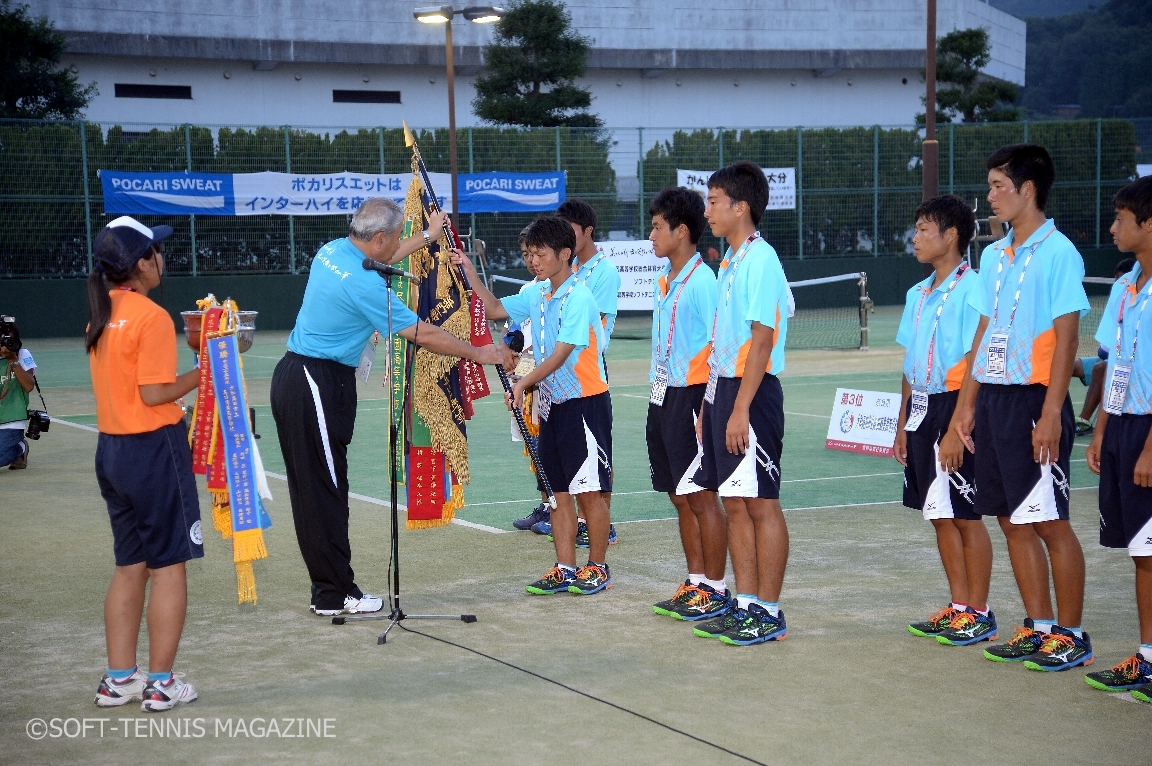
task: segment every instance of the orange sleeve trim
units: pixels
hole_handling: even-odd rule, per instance
[[[1050,381],[1052,362],[1056,345],[1056,335],[1054,327],[1041,333],[1034,339],[1032,349],[1032,372],[1030,383],[1048,385]]]

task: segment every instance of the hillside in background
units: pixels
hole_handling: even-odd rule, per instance
[[[1149,74],[1152,57],[1152,0],[1111,0],[1096,9],[1053,18],[1028,18],[1026,84],[1021,94],[1021,102],[1032,114],[1073,117],[1152,117],[1152,78]],[[1047,0],[1047,5],[1056,6],[1063,0]],[[1034,0],[1013,0],[1023,5],[1032,4]],[[1009,0],[993,3],[1001,8]]]

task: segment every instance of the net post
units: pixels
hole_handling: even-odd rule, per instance
[[[859,301],[860,351],[866,351],[869,349],[868,340],[869,329],[868,324],[868,316],[873,304],[868,294],[867,285],[868,278],[866,272],[861,272],[858,283],[860,292]]]

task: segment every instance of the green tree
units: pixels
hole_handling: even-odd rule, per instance
[[[11,6],[8,0],[0,0],[0,51],[0,117],[42,119],[75,119],[97,92],[94,83],[82,87],[72,72],[58,65],[66,46],[64,35],[56,32],[47,17],[30,18],[27,6]]]
[[[937,86],[937,103],[936,120],[941,123],[952,122],[958,115],[965,122],[1011,122],[1021,118],[1023,111],[1013,105],[1020,91],[1015,84],[986,75],[980,71],[990,62],[990,42],[987,30],[976,28],[953,31],[937,40],[936,72]],[[917,114],[917,124],[924,125],[925,114]]]
[[[486,122],[529,127],[601,127],[601,119],[587,111],[592,99],[590,91],[574,84],[575,78],[585,75],[591,41],[571,29],[571,17],[561,0],[514,0],[496,27],[495,41],[484,50],[486,72],[475,81],[476,96],[472,103],[476,115]]]

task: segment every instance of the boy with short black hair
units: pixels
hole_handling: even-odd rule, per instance
[[[1078,341],[1078,321],[1091,307],[1082,285],[1084,266],[1080,253],[1044,214],[1056,173],[1050,156],[1042,146],[1024,144],[1001,147],[987,161],[990,206],[994,214],[1012,227],[1005,238],[986,247],[981,257],[981,289],[972,292],[972,304],[982,314],[955,414],[940,449],[940,463],[947,472],[962,467],[965,445],[975,456],[976,513],[998,517],[1027,616],[1008,643],[986,648],[984,657],[997,662],[1021,662],[1031,670],[1057,671],[1091,663],[1093,655],[1089,636],[1081,628],[1085,574],[1083,551],[1069,521],[1069,460],[1074,437],[1074,419],[1068,388]],[[1050,561],[1058,612],[1053,613],[1048,584]]]
[[[569,264],[576,240],[570,224],[557,217],[547,216],[535,220],[525,232],[525,245],[536,257],[536,274],[542,281],[539,288],[497,300],[483,285],[470,261],[454,251],[452,261],[463,266],[492,319],[531,320],[535,335],[533,349],[536,367],[515,384],[509,403],[522,408],[525,390],[536,387],[536,406],[541,422],[538,450],[544,472],[554,489],[558,507],[551,513],[551,530],[556,552],[556,565],[540,579],[527,586],[527,592],[540,595],[569,591],[578,594],[593,594],[612,586],[611,575],[605,560],[610,526],[609,510],[600,493],[611,489],[611,413],[602,356],[604,333],[594,297],[586,285],[577,282]],[[589,537],[589,562],[578,570],[574,564],[577,527],[575,503],[578,499],[585,514]]]
[[[992,557],[991,542],[983,521],[974,508],[973,462],[970,453],[956,472],[947,474],[938,462],[938,445],[953,415],[980,315],[969,301],[970,293],[978,288],[979,278],[961,258],[975,232],[975,216],[967,202],[949,194],[923,202],[915,212],[914,253],[920,263],[933,266],[933,274],[908,290],[896,341],[906,348],[902,386],[902,404],[893,451],[895,459],[904,466],[904,505],[921,511],[935,528],[937,544],[951,594],[951,603],[925,621],[907,625],[913,635],[934,637],[943,644],[966,645],[993,639],[998,635],[995,618],[987,606]]]
[[[714,235],[726,239],[729,247],[717,280],[717,307],[711,330],[710,370],[698,432],[702,445],[702,465],[694,480],[698,486],[718,492],[727,515],[727,533],[737,591],[735,601],[725,613],[693,629],[696,634],[739,646],[783,639],[788,631],[778,602],[788,555],[788,532],[779,501],[781,455],[784,430],[783,393],[777,376],[783,371],[788,309],[788,290],[785,275],[774,249],[761,238],[757,228],[768,202],[769,186],[761,168],[743,160],[717,171],[709,179],[705,216]]]
[[[681,540],[687,561],[688,577],[672,598],[653,605],[655,613],[693,622],[727,611],[730,596],[724,582],[727,548],[726,519],[716,493],[692,481],[702,461],[702,450],[695,434],[707,383],[711,327],[716,305],[716,279],[711,269],[703,263],[695,248],[705,225],[703,200],[698,193],[679,186],[659,191],[649,207],[652,224],[650,238],[656,256],[668,260],[657,280],[653,298],[651,387],[646,429],[646,437],[653,490],[667,493],[677,512]]]
[[[558,207],[556,215],[569,223],[573,230],[576,241],[572,266],[577,282],[584,284],[591,290],[596,301],[604,331],[604,345],[601,351],[605,352],[610,342],[617,313],[618,295],[621,281],[617,268],[595,242],[595,230],[598,219],[595,209],[582,199],[572,198],[567,200]],[[587,547],[588,542],[586,526],[581,506],[578,534],[578,547]],[[616,531],[613,525],[610,530],[609,544],[616,544]],[[611,507],[611,492],[604,492],[604,501]],[[607,380],[606,358],[604,373]],[[611,400],[609,394],[609,410],[611,410]]]
[[[1110,351],[1103,400],[1092,441],[1087,450],[1088,467],[1099,475],[1100,543],[1103,547],[1127,549],[1135,565],[1136,597],[1141,643],[1135,654],[1108,670],[1086,675],[1088,685],[1111,692],[1131,690],[1134,698],[1152,703],[1152,353],[1139,332],[1152,291],[1152,177],[1144,177],[1122,188],[1114,197],[1115,219],[1111,227],[1114,242],[1122,252],[1134,252],[1139,263],[1115,282],[1095,338]]]

